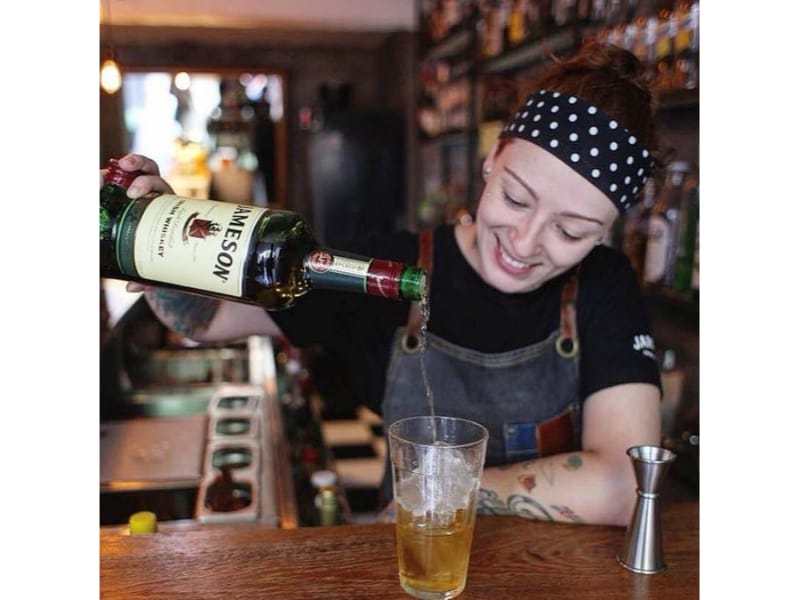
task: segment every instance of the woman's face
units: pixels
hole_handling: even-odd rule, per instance
[[[492,151],[484,164],[492,169],[476,213],[476,242],[469,260],[487,283],[506,293],[519,293],[531,291],[580,262],[608,232],[618,215],[617,209],[603,193],[561,161],[537,145],[511,138],[500,151]]]

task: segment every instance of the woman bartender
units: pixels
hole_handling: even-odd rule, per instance
[[[626,525],[635,503],[635,479],[626,451],[630,446],[660,442],[659,375],[643,301],[633,272],[625,256],[601,243],[618,217],[639,200],[645,180],[652,174],[657,143],[645,68],[631,53],[616,47],[592,44],[568,60],[555,61],[537,77],[531,93],[506,125],[482,165],[485,184],[474,219],[437,227],[431,236],[406,232],[363,240],[341,249],[427,266],[431,272],[430,309],[425,352],[419,353],[411,341],[419,326],[418,313],[407,304],[344,293],[316,291],[301,298],[292,309],[269,313],[257,307],[148,287],[145,297],[165,324],[197,341],[227,340],[248,335],[285,335],[296,346],[319,344],[345,360],[364,395],[387,423],[402,417],[428,413],[420,359],[424,361],[437,413],[476,419],[491,431],[479,511],[559,521]],[[127,155],[119,164],[127,170],[145,169],[128,190],[132,198],[151,190],[170,191],[153,161],[139,155]]]

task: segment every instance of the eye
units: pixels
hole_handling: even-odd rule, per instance
[[[508,193],[504,191],[503,194],[504,200],[509,204],[515,207],[523,207],[527,206],[525,203],[518,201],[511,197]]]
[[[584,236],[580,235],[574,235],[567,231],[561,224],[556,224],[556,227],[562,236],[567,240],[573,242],[581,241]]]

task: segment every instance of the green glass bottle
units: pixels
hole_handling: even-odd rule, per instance
[[[360,256],[319,246],[305,221],[295,212],[157,193],[134,199],[127,198],[126,189],[139,173],[123,171],[112,158],[100,192],[100,276],[151,284],[263,306],[268,310],[284,309],[293,305],[296,299],[312,289],[338,290],[396,299],[421,300],[426,292],[427,275],[423,269],[395,261]]]

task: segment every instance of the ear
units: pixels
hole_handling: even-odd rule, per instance
[[[492,172],[499,148],[499,138],[493,144],[483,161],[482,170],[485,179],[487,178],[487,174]]]

